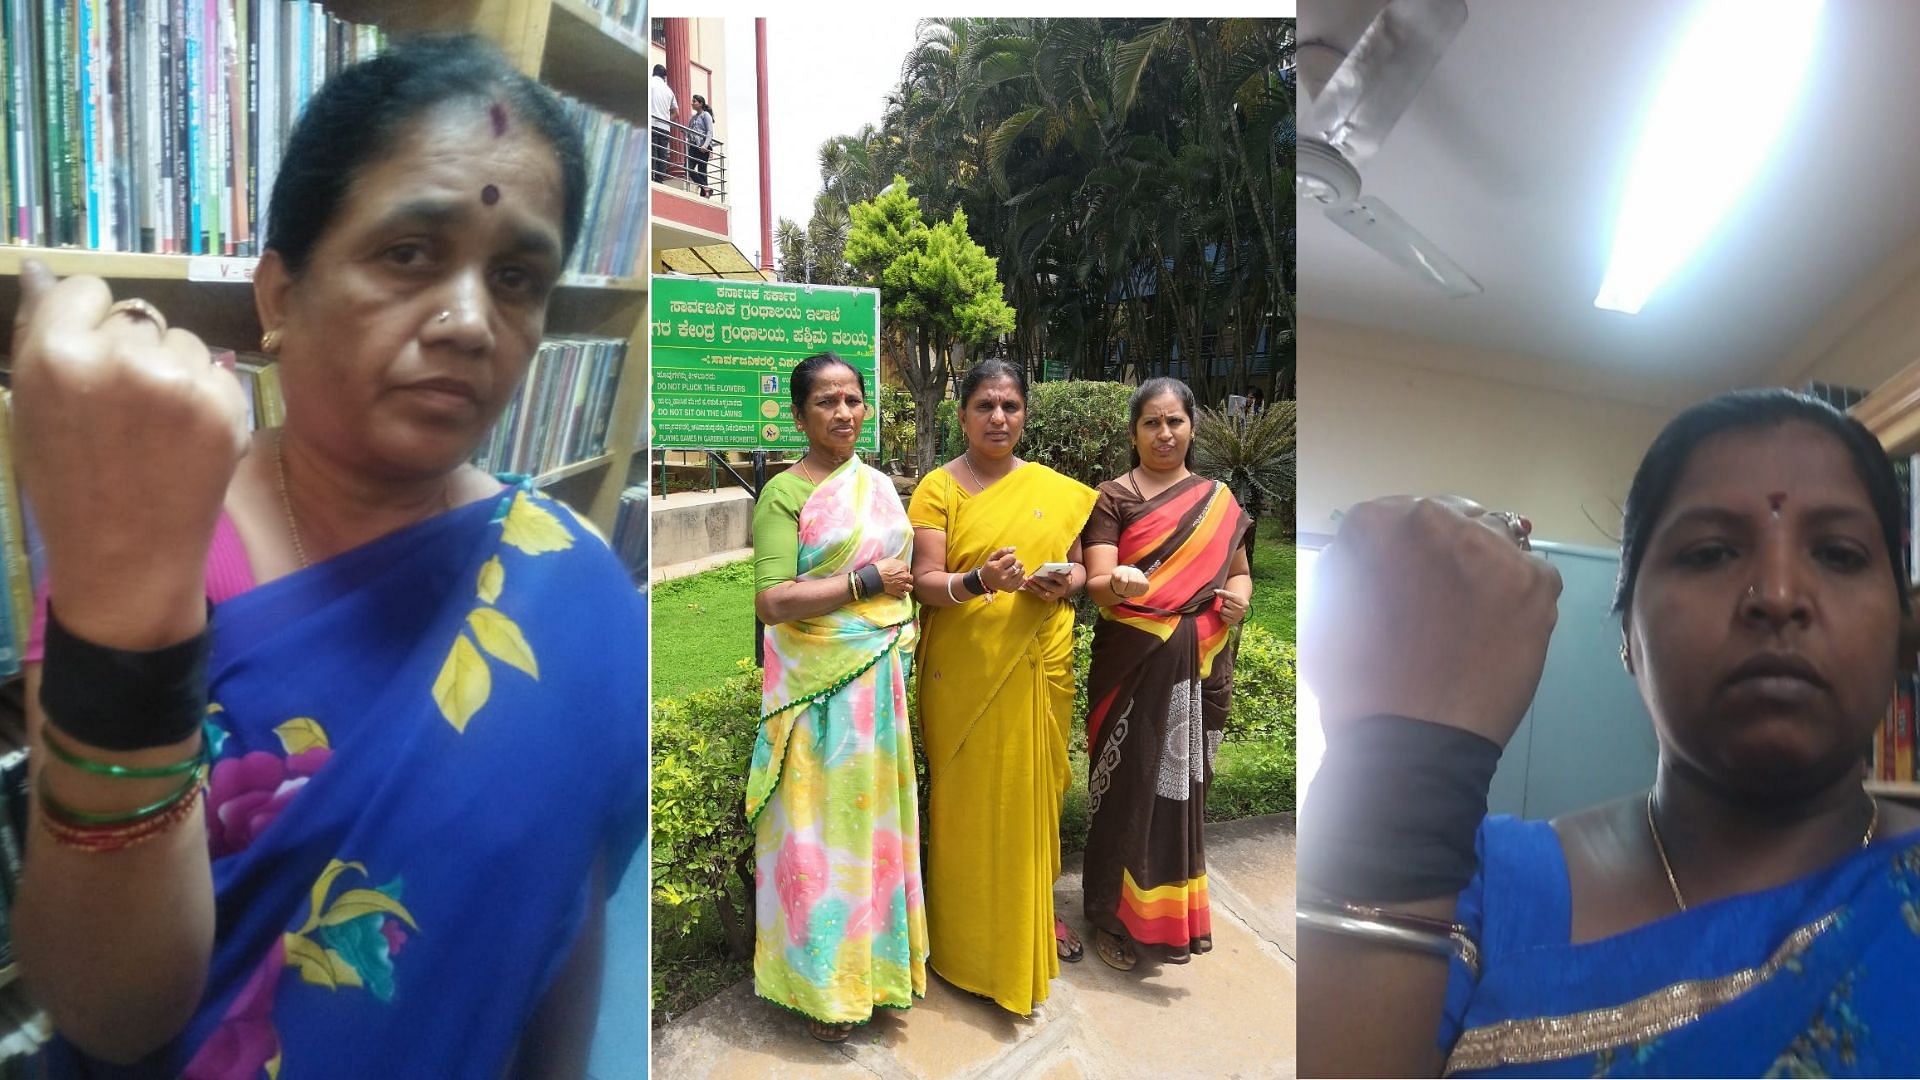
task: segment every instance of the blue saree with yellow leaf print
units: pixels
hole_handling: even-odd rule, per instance
[[[1920,831],[1881,839],[1823,871],[1777,888],[1716,900],[1598,942],[1571,944],[1571,897],[1562,848],[1550,823],[1498,816],[1484,822],[1479,837],[1481,870],[1460,900],[1458,915],[1480,942],[1482,971],[1477,981],[1455,960],[1439,1040],[1448,1075],[1588,1077],[1763,1076],[1920,1076]]]
[[[208,735],[214,760],[206,807],[218,927],[206,991],[194,1019],[173,1043],[131,1070],[101,1065],[58,1043],[50,1054],[55,1075],[183,1075],[198,1079],[398,1076],[502,1076],[526,1022],[571,952],[588,910],[596,861],[612,887],[644,838],[646,815],[645,613],[641,597],[611,552],[562,505],[526,489],[509,489],[239,595],[214,609]]]

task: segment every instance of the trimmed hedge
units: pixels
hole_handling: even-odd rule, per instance
[[[1134,387],[1120,383],[1087,381],[1045,382],[1030,387],[1029,415],[1017,453],[1026,460],[1038,462],[1092,487],[1121,475],[1129,468],[1128,403]],[[939,458],[944,462],[962,454],[965,444],[954,399],[945,399],[939,405],[937,427],[940,438]]]
[[[685,698],[654,702],[652,897],[655,952],[686,952],[702,939],[735,958],[750,958],[753,945],[753,839],[743,813],[746,774],[757,733],[761,681],[758,671],[743,659],[740,673]],[[1294,809],[1295,654],[1292,645],[1256,624],[1241,629],[1234,698],[1207,808],[1211,822]],[[1088,824],[1085,686],[1090,658],[1092,627],[1076,626],[1075,656],[1076,700],[1071,746],[1072,779],[1062,807],[1062,849],[1071,852],[1084,848]],[[924,822],[926,786],[923,756],[916,754]],[[917,708],[917,685],[911,689],[910,706]]]

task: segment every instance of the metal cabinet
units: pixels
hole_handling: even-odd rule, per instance
[[[1650,718],[1636,686],[1619,663],[1619,621],[1609,613],[1618,564],[1618,551],[1542,543],[1535,549],[1558,569],[1563,581],[1558,618],[1539,687],[1526,717],[1504,753],[1490,791],[1489,811],[1542,820],[1645,789],[1654,778],[1658,750]]]

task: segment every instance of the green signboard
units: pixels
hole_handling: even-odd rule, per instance
[[[879,315],[878,290],[655,275],[651,280],[650,445],[656,448],[698,450],[805,450],[806,442],[791,420],[789,374],[798,361],[826,350],[838,354],[864,376],[870,401],[877,404]],[[870,408],[858,449],[879,453],[878,408]]]

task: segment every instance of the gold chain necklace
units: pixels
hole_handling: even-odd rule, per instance
[[[284,428],[274,437],[274,451],[278,491],[296,556],[302,569],[308,568],[310,564],[290,498],[284,459]],[[451,479],[443,486],[442,499],[442,510],[451,510]]]
[[[1652,839],[1678,909],[1683,912],[1689,908],[1678,885],[1654,818],[1654,793],[1650,789],[1646,803],[1646,817]],[[1860,843],[1862,850],[1870,844],[1877,826],[1878,814],[1878,801],[1870,795],[1870,820]]]

